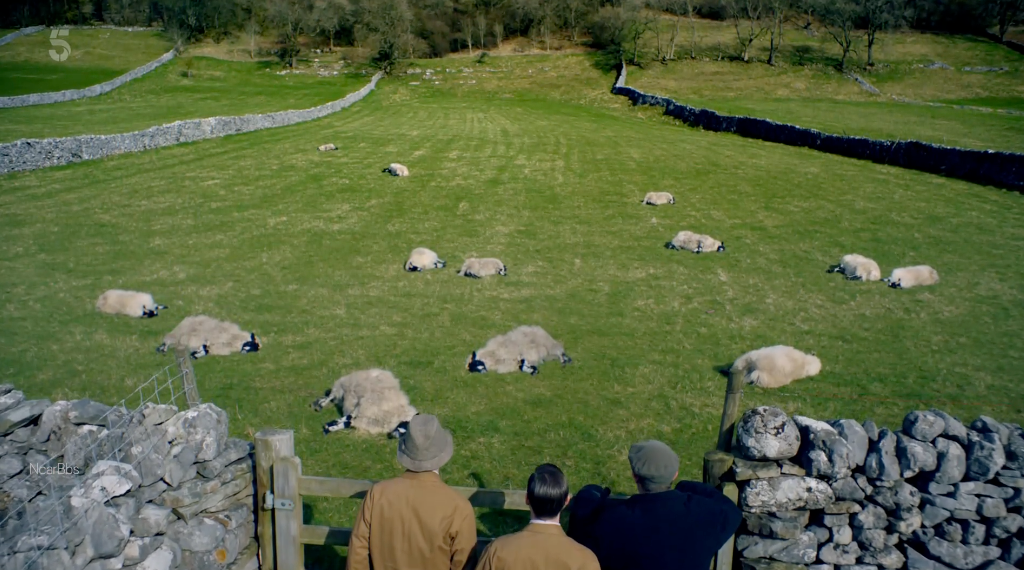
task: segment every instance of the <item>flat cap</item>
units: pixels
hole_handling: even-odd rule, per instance
[[[628,457],[633,473],[639,478],[653,485],[670,485],[677,475],[679,467],[679,457],[669,446],[662,442],[654,440],[647,440],[635,444],[630,448]]]

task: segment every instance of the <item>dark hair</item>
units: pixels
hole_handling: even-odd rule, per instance
[[[527,487],[527,497],[531,508],[535,516],[542,519],[549,519],[558,516],[564,507],[569,493],[568,484],[563,472],[556,466],[552,464],[542,464],[535,469],[534,473],[530,476]]]

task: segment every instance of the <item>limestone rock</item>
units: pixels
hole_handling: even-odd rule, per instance
[[[168,539],[172,540],[180,546],[183,551],[204,552],[212,550],[218,545],[225,536],[226,530],[222,525],[204,518],[196,518],[188,523],[177,521],[169,525],[166,534]]]
[[[807,477],[783,476],[771,479],[762,479],[750,481],[741,493],[740,504],[745,511],[757,513],[767,513],[803,509],[822,509],[835,500],[831,488],[823,481]]]
[[[933,408],[929,411],[942,419],[944,423],[944,428],[941,435],[963,446],[968,445],[968,429],[958,419],[942,411]]]
[[[988,481],[1003,467],[1006,459],[1004,449],[998,435],[993,433],[987,433],[978,435],[971,432],[967,452],[967,458],[966,479],[974,481]]]
[[[736,481],[744,481],[754,479],[759,479],[777,477],[781,475],[781,467],[775,462],[758,462],[746,460],[738,457],[734,459],[732,470],[733,469]],[[205,463],[200,465],[206,465]]]
[[[846,419],[841,420],[834,420],[829,423],[848,444],[852,452],[851,459],[851,464],[853,468],[859,467],[864,464],[871,440],[870,440],[866,431],[862,425],[852,420]]]
[[[23,401],[0,414],[0,436],[6,435],[28,424],[40,416],[50,404],[49,400],[41,399],[37,400]]]
[[[960,524],[950,521],[949,522],[945,522],[936,527],[936,536],[950,542],[961,542],[963,539],[963,530]]]
[[[824,512],[827,514],[855,514],[861,512],[863,509],[859,503],[852,501],[838,501],[824,507]]]
[[[111,428],[114,424],[108,425],[108,414],[113,409],[107,405],[87,399],[72,401],[68,414],[68,418],[71,423],[77,425],[92,425]]]
[[[758,407],[745,412],[736,426],[738,454],[749,460],[758,461],[787,459],[796,455],[800,447],[800,434],[796,425],[781,409],[770,407]]]
[[[809,532],[805,532],[795,539],[789,541],[786,547],[772,555],[772,558],[784,562],[795,564],[808,564],[813,563],[817,559],[818,547],[818,543],[815,535]]]
[[[894,480],[899,479],[901,474],[899,461],[896,454],[897,437],[887,429],[882,429],[879,434],[878,440],[872,444],[865,459],[864,472],[871,479],[884,480]]]
[[[885,511],[880,507],[873,505],[867,505],[864,510],[853,517],[852,525],[856,528],[869,529],[883,529],[887,526],[888,520]]]
[[[747,528],[750,532],[773,538],[784,539],[794,539],[804,532],[803,526],[795,522],[787,521],[772,516],[753,513],[743,513]]]
[[[984,517],[991,518],[1006,517],[1007,511],[1005,503],[1002,499],[985,497],[979,499],[979,503],[977,509],[978,514]]]
[[[988,536],[1001,540],[1011,536],[1024,526],[1024,517],[1015,513],[1009,513],[1007,515],[990,520],[988,526]]]
[[[902,567],[906,561],[905,557],[894,546],[888,546],[878,551],[865,553],[861,560],[863,563],[875,565],[889,569],[898,569]]]
[[[903,478],[910,478],[923,471],[934,471],[937,466],[937,454],[935,446],[901,434],[897,436],[897,455]]]
[[[810,532],[815,535],[816,540],[820,543],[828,542],[831,537],[832,533],[830,529],[826,527],[817,525],[812,525],[807,527],[807,532]]]
[[[127,543],[123,552],[124,562],[127,565],[139,564],[148,558],[163,544],[164,537],[151,537],[141,538],[132,536]]]
[[[1007,476],[1021,478],[1024,474],[1024,444],[1024,436],[1017,433],[1011,433],[1008,438],[1008,441],[1004,448],[1006,459],[1005,465],[1006,469],[1018,471],[1017,475],[1013,475],[1007,474]]]
[[[861,425],[864,429],[866,434],[871,442],[877,441],[880,435],[879,429],[873,420],[868,419]]]
[[[932,476],[932,482],[939,484],[951,484],[960,482],[966,473],[967,465],[967,455],[963,448],[955,441],[941,437],[935,439],[934,445],[937,453],[937,469]]]
[[[852,474],[854,455],[852,448],[838,433],[832,426],[826,423],[802,416],[794,416],[793,420],[799,428],[801,439],[801,445],[799,455],[801,465],[810,477],[822,477],[832,480],[848,477]]]
[[[979,545],[983,544],[986,534],[986,527],[979,523],[972,521],[966,521],[963,525],[963,543],[970,545]]]
[[[933,527],[938,524],[943,522],[951,516],[951,511],[931,505],[926,505],[922,511],[922,524],[927,527]]]
[[[851,544],[853,541],[853,534],[852,527],[848,525],[832,529],[832,540],[836,545],[843,546]]]
[[[144,504],[137,514],[132,518],[130,523],[133,536],[142,537],[149,537],[164,533],[169,525],[175,518],[170,508],[152,504]]]
[[[1010,431],[1006,426],[990,417],[983,415],[970,424],[970,428],[979,433],[991,433],[997,435],[1001,445],[1007,445]]]
[[[854,527],[854,538],[864,551],[878,551],[882,549],[886,546],[886,541],[887,533],[881,529],[869,529]]]
[[[931,555],[937,557],[941,562],[959,570],[972,570],[984,563],[998,558],[1001,553],[999,548],[990,546],[967,546],[956,543],[950,543],[934,537],[927,545],[928,550]]]
[[[841,564],[846,565],[855,564],[861,552],[856,542],[845,545],[837,545],[833,543],[828,543],[823,546],[818,553],[818,557],[824,562],[837,565]]]
[[[923,411],[913,411],[905,416],[903,423],[903,432],[913,438],[925,442],[929,442],[938,436],[942,434],[945,428],[945,421],[939,416],[931,412]]]
[[[168,421],[172,428],[175,444],[191,444],[197,451],[196,460],[202,462],[211,460],[220,455],[226,446],[227,438],[228,421],[227,414],[221,409],[211,403],[204,403],[194,408],[181,412]]]
[[[197,465],[199,474],[207,478],[211,478],[215,477],[228,465],[249,455],[252,451],[252,443],[244,440],[229,438],[221,454],[210,460]]]
[[[865,493],[855,481],[854,479],[849,477],[837,480],[831,484],[832,491],[837,501],[863,501],[865,497]]]
[[[906,551],[907,565],[907,570],[951,570],[945,565],[930,559],[921,554],[911,547],[907,547]]]

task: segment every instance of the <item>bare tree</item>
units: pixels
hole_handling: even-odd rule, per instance
[[[695,0],[660,0],[661,8],[674,16],[673,27],[669,37],[669,44],[667,50],[667,59],[675,59],[675,51],[677,42],[680,35],[682,19],[685,15],[689,20],[691,33],[690,48],[690,56],[693,60],[696,56],[695,52],[697,36],[696,25],[694,18],[695,8]]]
[[[358,10],[357,20],[361,23],[362,33],[376,46],[376,53],[371,59],[371,64],[389,74],[403,52],[410,44],[413,14],[406,0],[361,0]]]
[[[472,56],[473,52],[473,30],[474,18],[469,15],[464,15],[461,20],[461,24],[462,34],[468,44],[469,55]]]
[[[783,39],[783,33],[784,25],[788,17],[788,12],[793,6],[791,0],[767,0],[767,8],[770,24],[769,31],[770,47],[768,61],[768,65],[775,65],[776,56],[781,46]]]
[[[578,42],[579,33],[583,26],[587,17],[594,11],[594,2],[591,0],[559,0],[557,8],[562,21],[569,32],[570,36],[570,40],[574,43]]]
[[[479,11],[476,15],[475,19],[476,29],[479,36],[478,48],[482,50],[485,46],[485,35],[487,31],[487,20],[486,15],[483,11]]]
[[[839,66],[840,70],[846,70],[846,61],[850,53],[853,52],[856,39],[856,32],[855,25],[862,14],[862,7],[858,0],[820,0],[815,9],[829,34],[840,47],[842,51],[841,61]]]
[[[997,32],[1000,42],[1004,42],[1006,34],[1011,26],[1017,23],[1024,22],[1024,0],[991,0],[991,7],[994,11],[997,25]]]
[[[749,61],[750,49],[754,42],[766,33],[769,28],[765,18],[766,10],[765,0],[722,0],[723,6],[728,16],[733,23],[740,50],[740,57],[745,62]]]
[[[867,53],[867,66],[874,66],[873,49],[879,32],[889,30],[904,25],[909,17],[909,12],[905,0],[863,0],[863,18],[866,25]]]
[[[268,0],[268,19],[274,27],[278,29],[281,35],[281,42],[284,44],[279,53],[282,59],[289,62],[291,67],[295,68],[296,58],[300,50],[298,39],[304,28],[308,23],[308,15],[313,10],[309,0]]]
[[[338,30],[352,25],[352,7],[347,0],[315,0],[311,18],[313,23],[314,35],[322,31],[329,38],[329,50],[333,52],[333,41]]]
[[[504,36],[504,24],[500,21],[495,21],[493,25],[493,29],[495,37],[496,45],[499,49],[501,47]]]

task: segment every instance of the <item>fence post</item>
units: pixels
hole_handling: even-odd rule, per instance
[[[261,566],[263,570],[275,570],[274,519],[272,509],[265,508],[264,501],[267,491],[273,491],[272,480],[273,466],[277,460],[294,456],[294,437],[292,430],[267,429],[259,431],[255,436],[256,477],[257,487],[257,531],[260,553]],[[292,570],[286,567],[281,570]]]
[[[273,483],[275,507],[274,525],[276,541],[276,560],[278,568],[282,570],[304,570],[304,557],[303,546],[300,541],[300,533],[302,526],[303,505],[298,488],[299,477],[301,476],[301,460],[296,456],[280,458],[273,466]],[[282,501],[289,501],[290,505],[282,504]]]
[[[715,570],[732,570],[733,564],[734,545],[735,536],[733,534],[719,550],[715,560]],[[738,488],[736,484],[731,482],[727,482],[722,485],[722,491],[725,496],[734,502],[734,504],[738,503]]]
[[[188,350],[184,347],[177,347],[175,350],[175,356],[182,379],[184,389],[187,403],[190,408],[196,407],[201,403],[195,378],[194,370]]]
[[[731,451],[734,425],[735,425],[739,411],[743,383],[741,375],[737,374],[730,374],[728,380],[718,440],[717,449],[726,452]]]

